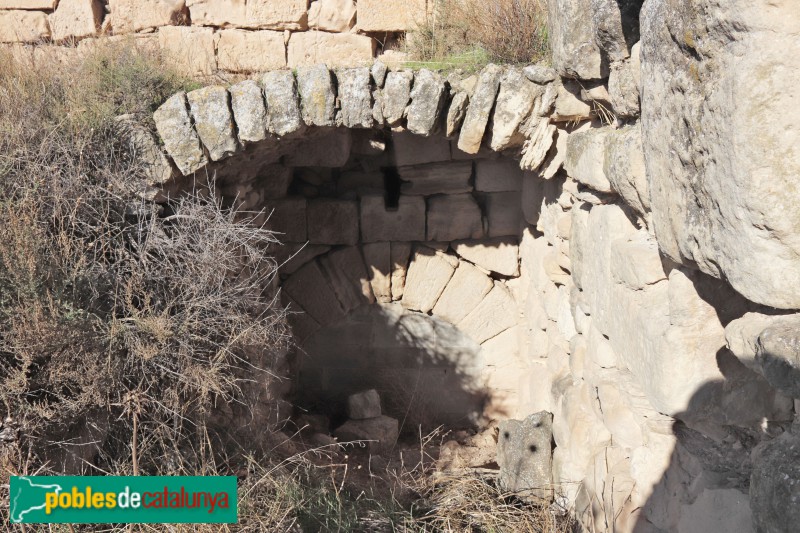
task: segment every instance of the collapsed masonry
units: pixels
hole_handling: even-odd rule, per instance
[[[428,376],[428,395],[447,396],[443,368],[458,376],[457,388],[486,396],[470,408],[472,421],[526,416],[541,410],[553,412],[553,482],[588,526],[623,531],[790,531],[794,476],[797,437],[790,431],[798,395],[798,320],[790,311],[799,307],[797,247],[783,206],[797,205],[797,188],[790,188],[798,159],[790,139],[763,138],[711,119],[724,107],[710,83],[726,83],[764,108],[764,93],[733,83],[734,70],[717,70],[729,53],[706,40],[710,63],[663,35],[655,22],[667,2],[654,3],[643,12],[643,45],[625,46],[613,63],[607,86],[599,49],[571,57],[555,50],[555,71],[537,65],[521,69],[488,67],[477,76],[445,78],[431,71],[387,71],[383,65],[332,71],[322,66],[266,73],[257,80],[175,95],[155,113],[155,123],[173,164],[197,184],[216,174],[220,192],[249,209],[273,212],[267,223],[284,233],[282,295],[298,311],[293,328],[304,346],[329,345],[338,338],[344,349],[326,354],[331,362],[346,352],[369,351],[368,375],[400,337],[410,337],[412,347],[385,365]],[[152,199],[185,185],[163,158],[153,168]],[[352,361],[344,369],[310,367],[311,383],[334,382],[364,362]],[[686,91],[708,93],[717,106],[686,109]],[[761,46],[774,37],[760,33],[743,44]],[[695,64],[696,78],[683,78],[683,62]],[[612,125],[597,118],[607,109],[617,115]],[[678,26],[676,10],[667,20],[672,32]],[[761,150],[759,164],[741,158]],[[556,39],[584,38],[573,33]]]

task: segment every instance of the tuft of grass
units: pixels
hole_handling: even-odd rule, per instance
[[[544,0],[494,0],[489,2],[481,0],[434,0],[434,6],[430,15],[423,21],[418,22],[417,29],[407,36],[406,48],[412,58],[411,65],[448,70],[458,68],[468,71],[475,71],[490,62],[509,64],[525,64],[549,59],[549,49],[547,23],[547,8]]]

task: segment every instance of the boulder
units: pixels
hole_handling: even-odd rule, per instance
[[[415,75],[413,86],[410,93],[411,102],[407,110],[407,129],[413,133],[427,137],[438,131],[440,115],[446,99],[446,90],[444,81],[440,75],[425,69],[420,69]]]
[[[360,212],[362,235],[362,241],[366,243],[388,241],[425,241],[425,215],[426,207],[424,198],[420,196],[400,196],[397,208],[393,209],[386,208],[385,198],[381,195],[365,195],[361,197]]]
[[[323,63],[311,66],[302,66],[297,68],[297,86],[301,104],[303,121],[309,126],[333,126],[335,122],[335,110],[336,96],[331,72]]]
[[[192,126],[185,93],[179,92],[171,97],[155,111],[153,116],[156,127],[167,152],[183,175],[191,174],[208,163],[207,159],[200,144],[200,140]]]
[[[500,84],[503,69],[497,65],[491,64],[482,70],[473,94],[471,95],[468,109],[462,125],[458,142],[458,148],[462,151],[469,154],[475,154],[479,151]]]
[[[287,64],[291,68],[303,65],[311,65],[319,63],[326,63],[329,67],[340,66],[351,66],[355,64],[372,62],[375,43],[371,37],[349,33],[333,33],[314,31],[292,33],[288,43]]]
[[[301,115],[299,107],[297,90],[294,76],[291,71],[269,71],[262,76],[261,81],[267,107],[267,126],[269,132],[279,136],[284,136],[301,128]]]
[[[253,80],[246,80],[231,86],[229,90],[231,98],[231,106],[237,128],[239,142],[257,142],[266,139],[266,121],[267,117],[263,94],[260,86]]]
[[[796,185],[800,169],[800,133],[793,89],[800,83],[800,42],[795,37],[800,28],[800,18],[789,16],[785,4],[735,2],[721,5],[711,0],[701,0],[690,5],[677,0],[644,3],[641,14],[642,46],[642,130],[655,233],[662,251],[674,261],[697,266],[705,273],[725,280],[749,300],[781,309],[800,309],[800,240],[796,239],[800,220],[800,189]],[[731,46],[730,31],[736,27],[736,46]]]
[[[383,91],[383,115],[388,125],[393,127],[399,125],[405,115],[406,109],[411,97],[411,86],[414,79],[414,73],[407,71],[392,71],[387,74],[385,84]]]
[[[366,443],[370,453],[378,455],[387,454],[394,448],[399,434],[399,425],[398,420],[387,416],[381,416],[364,420],[349,420],[335,430],[334,435],[341,444],[352,442]]]
[[[529,65],[523,68],[523,73],[525,77],[534,83],[541,85],[545,85],[554,81],[556,77],[556,72],[552,68],[538,64],[533,65]]]
[[[322,198],[309,200],[308,205],[308,237],[310,242],[315,244],[342,245],[354,245],[358,243],[359,237],[359,218],[358,205],[356,201]]]
[[[553,499],[552,459],[553,417],[552,413],[542,411],[531,415],[523,420],[506,420],[500,422],[497,446],[497,462],[500,467],[498,482],[501,489],[548,502]]]
[[[471,179],[472,175],[472,164],[468,162],[444,162],[428,164],[398,167],[399,178],[403,181],[401,185],[401,193],[407,195],[417,195],[450,194],[464,193],[472,191]]]
[[[340,110],[337,114],[337,125],[349,128],[369,128],[373,126],[372,105],[372,96],[370,82],[370,71],[366,66],[359,68],[343,69],[336,72],[337,81],[338,97],[340,105]]]
[[[474,198],[469,194],[457,194],[430,197],[427,202],[427,241],[447,241],[461,239],[480,238],[484,234],[481,210]]]
[[[209,86],[189,92],[187,98],[197,134],[205,146],[212,161],[217,161],[227,158],[239,150],[239,146],[235,134],[235,126],[232,112],[229,105],[229,93],[225,87],[217,86]]]
[[[725,325],[725,335],[728,348],[744,365],[753,370],[760,372],[760,368],[756,361],[756,357],[759,346],[759,335],[768,328],[779,327],[785,322],[791,322],[798,318],[796,315],[771,315],[755,312],[749,312]]]
[[[373,389],[349,395],[347,399],[347,415],[352,420],[361,420],[375,418],[381,416],[381,404],[378,392],[374,389]]]
[[[173,178],[173,169],[150,129],[146,126],[134,115],[120,115],[113,120],[121,141],[128,143],[129,148],[135,156],[137,164],[144,173],[147,186],[163,185]]]
[[[256,72],[282,68],[286,66],[284,37],[282,32],[274,31],[248,31],[236,29],[223,29],[218,32],[218,39],[216,43],[217,57],[217,65],[219,69],[234,72]]]
[[[576,82],[569,80],[563,80],[563,83],[559,83],[553,84],[555,93],[555,108],[549,119],[554,122],[572,122],[576,123],[581,121],[590,119],[593,113],[591,105],[581,100],[580,96],[581,92],[581,86]]]

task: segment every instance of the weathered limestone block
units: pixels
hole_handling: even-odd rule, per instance
[[[540,85],[545,85],[554,81],[556,77],[556,73],[552,68],[542,65],[537,64],[533,65],[529,65],[523,68],[523,73],[528,80]]]
[[[308,15],[307,10],[308,4],[306,0],[249,0],[245,2],[238,0],[186,0],[190,12],[192,24],[210,26],[230,26],[257,29],[288,30],[305,30],[308,26]]]
[[[22,10],[53,10],[57,7],[58,0],[0,0],[0,9],[7,10],[13,10],[17,9]]]
[[[0,42],[36,42],[50,37],[50,28],[47,15],[43,12],[18,10],[11,10],[9,11],[0,11]]]
[[[294,76],[291,71],[272,71],[264,74],[261,81],[267,106],[267,123],[268,131],[279,136],[284,136],[299,129],[301,125],[301,115],[298,102],[298,95]]]
[[[591,0],[592,17],[596,43],[609,61],[616,61],[627,59],[630,54],[629,50],[633,44],[639,40],[639,12],[642,2],[635,0]]]
[[[420,69],[415,75],[413,86],[410,93],[411,101],[407,110],[407,129],[413,133],[427,137],[436,132],[438,128],[440,115],[446,99],[446,89],[444,81],[440,75],[425,69]]]
[[[109,8],[111,15],[111,23],[115,34],[136,32],[147,29],[180,24],[185,21],[185,0],[109,0]]]
[[[215,39],[213,29],[207,28],[176,26],[166,26],[159,28],[158,33],[159,45],[168,63],[183,74],[192,77],[213,75],[217,67],[217,59],[215,53]]]
[[[478,305],[474,307],[457,326],[479,344],[496,336],[517,324],[517,307],[508,289],[502,283],[496,282],[491,290]]]
[[[297,85],[301,103],[303,120],[307,126],[333,126],[335,122],[335,105],[336,95],[334,91],[332,74],[323,63],[311,66],[302,66],[297,69]]]
[[[800,317],[795,317],[776,320],[758,335],[756,362],[764,376],[770,384],[784,394],[793,398],[800,398]]]
[[[469,101],[469,95],[465,92],[458,92],[453,96],[448,109],[445,121],[445,133],[446,137],[451,138],[459,132],[467,112]]]
[[[639,233],[630,240],[616,240],[611,243],[611,254],[610,258],[612,269],[612,275],[615,281],[633,290],[639,290],[667,279],[656,242],[644,233]]]
[[[459,194],[455,195],[435,196],[428,199],[427,212],[427,241],[448,241],[460,239],[480,238],[484,235],[481,210],[474,198],[469,194]]]
[[[282,32],[274,31],[248,31],[236,29],[223,29],[218,32],[219,37],[217,43],[217,60],[219,69],[234,72],[251,72],[282,68],[286,66],[284,37]]]
[[[492,150],[499,152],[510,148],[522,146],[525,139],[521,127],[524,120],[531,114],[536,100],[543,92],[543,88],[531,82],[525,77],[520,69],[510,67],[501,79],[494,110],[489,127],[489,145]]]
[[[388,67],[378,58],[373,64],[370,70],[371,75],[376,87],[383,88],[385,83],[386,78],[388,71]]]
[[[331,247],[326,245],[315,245],[304,242],[301,243],[286,243],[276,246],[270,250],[279,267],[279,272],[284,275],[292,274],[311,260],[330,251]]]
[[[52,39],[58,41],[70,38],[78,39],[95,35],[102,21],[103,11],[101,6],[97,0],[60,0],[57,9],[48,17]]]
[[[403,296],[401,302],[405,308],[427,313],[433,309],[446,286],[454,274],[459,261],[454,257],[429,248],[420,246],[416,250],[407,271]]]
[[[476,171],[475,186],[476,190],[484,192],[496,192],[519,191],[522,189],[522,179],[523,173],[518,164],[513,159],[507,158],[502,159],[490,160],[480,160],[475,163]]]
[[[561,76],[586,80],[603,78],[607,76],[607,66],[603,60],[600,50],[595,41],[592,4],[581,0],[548,0],[549,24],[548,32],[552,53],[552,59],[554,68]]]
[[[592,110],[591,105],[585,102],[580,99],[581,87],[578,83],[568,80],[563,80],[563,83],[556,83],[556,93],[555,108],[550,118],[553,122],[577,122],[590,119],[592,115]]]
[[[411,86],[414,79],[414,72],[406,71],[392,71],[387,74],[384,89],[383,115],[388,125],[393,127],[399,125],[405,115],[405,112],[411,97]]]
[[[287,319],[289,323],[293,337],[296,341],[301,343],[320,329],[321,325],[308,314],[302,310],[301,306],[293,300],[283,291],[281,295],[281,303],[287,308],[288,314]]]
[[[407,196],[400,196],[398,207],[394,209],[387,209],[383,195],[366,195],[361,198],[361,217],[362,241],[366,243],[386,241],[425,241],[425,201],[423,197]]]
[[[520,168],[533,171],[538,169],[545,161],[553,143],[553,139],[557,129],[555,125],[551,124],[548,119],[544,118],[535,122],[536,126],[531,129],[528,133],[528,138],[525,139],[522,150],[522,156],[520,162]]]
[[[218,161],[233,155],[239,148],[235,134],[235,126],[232,113],[228,103],[229,93],[225,87],[217,86],[208,86],[188,93],[187,97],[197,133],[207,150],[212,161]]]
[[[377,242],[363,245],[362,249],[368,272],[369,281],[374,295],[378,303],[388,303],[392,301],[391,278],[393,270],[391,260],[391,244],[388,242]]]
[[[270,201],[265,203],[264,208],[265,212],[268,217],[266,227],[271,230],[279,233],[276,237],[282,242],[305,243],[308,238],[307,225],[307,200],[303,197],[291,197]]]
[[[502,192],[500,193],[490,193],[486,195],[486,201],[485,205],[488,222],[488,237],[517,236],[520,234],[523,223],[520,195],[518,192]]]
[[[426,0],[360,0],[358,4],[358,27],[361,31],[372,32],[401,31],[413,30],[419,24],[425,21],[428,14]]]
[[[347,32],[352,28],[355,22],[356,14],[356,5],[354,0],[316,0],[311,3],[308,14],[308,24],[310,28],[331,32]]]
[[[295,138],[284,146],[284,156],[283,163],[289,166],[302,166],[336,168],[343,167],[349,159],[352,146],[352,133],[350,129],[344,128],[313,128],[300,138]]]
[[[257,142],[266,139],[266,111],[262,89],[255,80],[246,80],[231,86],[229,90],[231,97],[231,104],[240,142]]]
[[[354,245],[358,243],[359,237],[359,218],[358,205],[357,201],[322,198],[310,200],[308,204],[308,238],[311,243],[335,245],[335,244]]]
[[[614,113],[619,117],[634,117],[638,116],[640,112],[639,87],[634,70],[634,61],[631,59],[612,64],[608,84],[608,89],[611,103]]]
[[[725,328],[725,335],[728,347],[735,356],[747,367],[757,372],[763,372],[756,359],[759,348],[759,335],[767,329],[774,331],[791,324],[797,319],[799,315],[772,315],[754,312],[748,312],[741,317],[730,322]]]
[[[406,131],[392,134],[392,145],[394,149],[394,164],[399,167],[446,161],[450,161],[450,144],[448,140],[440,137],[425,138]]]
[[[611,132],[605,137],[605,155],[603,167],[603,172],[614,190],[632,207],[640,214],[644,214],[650,210],[650,202],[641,135],[641,122],[635,125]]]
[[[401,194],[412,195],[421,195],[466,193],[472,191],[472,187],[470,183],[472,172],[472,164],[468,162],[445,162],[420,165],[398,167],[399,178],[405,183],[401,184]]]
[[[385,118],[383,114],[384,97],[383,90],[376,87],[372,93],[373,104],[372,111],[372,115],[374,122],[375,128],[383,128],[386,124]]]
[[[155,111],[153,116],[157,130],[163,142],[167,152],[183,175],[191,174],[208,163],[207,159],[200,144],[200,140],[192,126],[185,93],[179,92],[171,97]]]
[[[497,462],[500,467],[498,483],[504,490],[520,494],[524,497],[532,497],[538,500],[551,501],[553,496],[552,481],[552,432],[553,414],[543,411],[531,415],[523,420],[502,420],[499,425],[499,435],[497,443]]]
[[[169,161],[149,128],[144,125],[135,115],[122,115],[115,118],[114,122],[121,140],[129,145],[130,152],[135,154],[135,159],[146,176],[146,186],[155,186],[164,184],[172,179],[174,173]]]
[[[453,324],[457,324],[476,306],[480,303],[493,287],[493,282],[489,277],[471,264],[461,260],[456,270],[433,309],[433,314]]]
[[[732,3],[719,6],[713,1],[703,0],[689,6],[675,0],[647,3],[642,10],[642,130],[655,233],[662,250],[672,261],[694,263],[705,273],[725,280],[747,298],[758,303],[784,309],[800,309],[800,242],[797,238],[800,221],[800,194],[796,179],[800,172],[800,149],[797,106],[793,103],[794,88],[800,84],[800,43],[796,38],[800,22],[784,5],[757,3]],[[729,29],[737,27],[736,47],[729,46]],[[727,23],[709,25],[706,15],[713,11],[715,20],[723,20]]]
[[[372,62],[375,43],[370,37],[349,33],[332,33],[312,31],[306,32],[292,33],[288,45],[287,63],[290,68],[305,65],[324,63],[330,67],[337,66],[352,66],[360,63],[367,64]]]
[[[286,280],[281,289],[319,324],[325,326],[344,318],[345,314],[333,290],[315,261],[311,261]]]
[[[401,300],[404,294],[406,276],[412,249],[411,243],[405,242],[391,242],[391,259],[392,271],[391,275],[392,297],[393,301]]]
[[[796,504],[800,494],[800,438],[794,430],[786,432],[778,438],[762,444],[754,450],[753,471],[751,475],[749,495],[755,529],[759,532],[777,532],[794,530],[800,518],[800,508]]]
[[[381,409],[380,398],[375,388],[351,395],[347,397],[347,414],[350,419],[355,420],[362,420],[381,416]]]
[[[605,139],[609,132],[608,129],[599,128],[576,133],[569,136],[567,143],[567,151],[564,163],[564,168],[570,177],[583,184],[597,191],[604,192],[609,192],[613,190],[604,170],[605,158]]]
[[[521,202],[522,212],[524,220],[529,224],[534,226],[538,223],[544,197],[544,181],[538,177],[537,173],[529,172],[523,173]]]
[[[490,64],[481,71],[475,90],[470,99],[469,106],[459,135],[458,148],[465,153],[474,154],[479,151],[500,84],[503,69],[496,65]]]
[[[337,79],[338,97],[341,109],[337,116],[337,124],[350,128],[369,128],[373,126],[372,105],[372,96],[370,82],[370,71],[366,66],[359,68],[343,69],[336,72]]]
[[[371,288],[361,252],[357,246],[349,246],[329,253],[321,258],[320,263],[345,313],[349,312],[364,304],[369,304],[375,301]]]
[[[370,453],[378,455],[389,453],[394,447],[399,434],[399,425],[398,420],[387,416],[381,416],[364,420],[349,420],[334,431],[334,436],[337,437],[339,443],[356,442],[366,442]]]
[[[627,399],[623,391],[621,391],[618,383],[604,381],[596,385],[599,402],[596,406],[600,412],[598,414],[613,437],[615,445],[631,449],[645,445],[644,431],[633,411],[627,404]]]
[[[503,275],[515,277],[519,275],[519,248],[516,239],[505,237],[488,239],[456,241],[452,243],[453,248],[458,255],[476,265],[489,271]]]

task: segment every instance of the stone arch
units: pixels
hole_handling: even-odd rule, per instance
[[[519,239],[532,214],[524,212],[526,204],[536,206],[539,179],[525,173],[544,165],[552,176],[561,164],[551,147],[555,130],[547,115],[554,101],[553,86],[530,83],[519,70],[490,66],[470,80],[446,79],[430,71],[388,71],[377,62],[373,67],[330,70],[323,65],[263,74],[259,81],[247,80],[228,87],[214,86],[172,96],[153,116],[168,155],[183,176],[216,175],[223,196],[236,197],[243,209],[264,210],[266,224],[282,234],[285,245],[274,251],[281,265],[280,285],[284,303],[297,312],[291,315],[291,325],[300,345],[373,306],[385,315],[429,316],[434,328],[451,328],[474,346],[469,368],[463,368],[462,352],[430,351],[426,356],[439,371],[443,360],[459,378],[451,391],[482,404],[469,416],[475,421],[526,415],[535,378],[522,352]],[[380,173],[388,167],[397,170],[399,190],[396,206],[390,204]],[[334,194],[326,194],[325,178],[310,175],[349,167],[356,160],[362,173],[344,172],[336,177]]]

